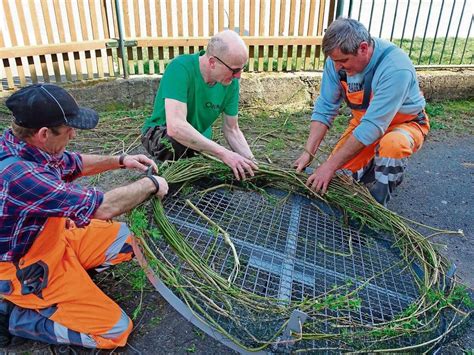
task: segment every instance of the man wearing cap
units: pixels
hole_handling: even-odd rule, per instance
[[[142,142],[147,151],[158,160],[172,160],[192,156],[198,151],[210,154],[218,158],[230,167],[238,180],[245,178],[246,174],[253,176],[256,166],[253,155],[245,138],[238,125],[239,81],[242,71],[248,59],[247,47],[241,38],[233,31],[227,30],[217,34],[210,39],[206,50],[198,53],[178,56],[167,67],[163,76],[156,96],[152,115],[146,121],[142,130]],[[232,151],[212,141],[212,125],[223,112],[223,133]]]
[[[74,183],[77,178],[120,168],[146,170],[150,165],[156,172],[156,164],[144,155],[101,156],[81,154],[65,151],[66,145],[75,135],[75,129],[93,129],[99,121],[96,111],[79,107],[70,94],[58,86],[47,84],[37,84],[22,89],[12,95],[6,102],[14,117],[11,128],[6,130],[0,140],[0,274],[0,346],[7,346],[11,335],[54,344],[70,344],[93,348],[111,349],[125,345],[132,328],[132,322],[122,309],[99,289],[89,277],[87,270],[101,271],[133,257],[131,245],[132,236],[126,224],[109,221],[114,217],[128,211],[152,195],[163,197],[169,188],[162,177],[149,175],[126,186],[116,188],[104,193],[92,187],[86,188]]]

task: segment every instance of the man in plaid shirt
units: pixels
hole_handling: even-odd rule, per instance
[[[12,95],[6,102],[14,117],[11,128],[6,130],[0,140],[0,346],[7,346],[12,336],[55,344],[72,344],[92,348],[110,349],[125,345],[132,328],[132,322],[122,309],[96,286],[88,275],[87,270],[101,271],[112,265],[129,260],[134,256],[131,246],[132,236],[126,224],[109,221],[114,217],[128,211],[153,194],[161,198],[168,192],[167,182],[159,176],[147,176],[133,183],[104,193],[92,187],[86,188],[74,183],[77,178],[119,168],[146,170],[150,165],[157,171],[156,163],[143,155],[102,156],[73,153],[65,150],[69,141],[75,137],[75,129],[92,129],[98,124],[98,114],[93,110],[79,107],[71,95],[61,88],[50,84],[37,84],[22,89]]]

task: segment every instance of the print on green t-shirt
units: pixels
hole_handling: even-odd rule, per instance
[[[222,112],[230,116],[236,116],[238,112],[239,90],[239,80],[234,78],[229,86],[225,86],[219,83],[210,86],[205,83],[199,68],[199,57],[205,54],[204,50],[198,53],[183,55],[177,57],[169,63],[160,82],[159,88],[155,100],[152,115],[146,120],[142,130],[144,134],[150,127],[166,125],[166,116],[164,104],[166,98],[173,99],[187,104],[187,121],[198,131],[209,139],[212,137],[212,125],[217,119]]]

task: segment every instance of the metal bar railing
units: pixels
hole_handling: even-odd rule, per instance
[[[416,18],[414,28],[411,42],[408,56],[411,58],[411,55],[415,38],[417,26],[422,2],[422,0],[419,0],[419,4],[418,6]]]
[[[393,0],[388,1],[372,0],[350,0],[345,3],[343,12],[348,16],[363,22],[371,33],[380,37],[389,39],[401,48],[407,51],[409,56],[416,65],[452,65],[456,64],[465,65],[472,63],[474,49],[472,43],[473,39],[472,20],[469,24],[466,17],[472,18],[472,10],[469,5],[471,0],[411,0],[407,1]]]
[[[373,17],[374,7],[375,2],[376,1],[372,0],[370,16],[369,22],[368,31],[371,32],[372,21]]]
[[[468,41],[469,41],[469,36],[471,31],[473,19],[473,17],[471,17],[470,25],[469,26],[468,35],[467,35],[463,50],[462,57],[461,55],[460,63],[462,63],[466,49]],[[471,56],[471,64],[472,62],[472,54]]]
[[[420,64],[424,46],[427,32],[430,20],[431,10],[432,10],[433,0],[431,0],[426,23],[425,28],[424,34],[423,36],[422,43],[418,60],[418,63],[416,64]]]
[[[393,36],[395,28],[396,21],[397,17],[398,9],[399,0],[396,0],[395,13],[393,22],[392,27],[392,29],[390,37],[390,41],[393,41]]]
[[[441,64],[444,53],[446,47],[446,43],[448,38],[450,27],[451,29],[451,24],[454,12],[454,8],[455,10],[457,0],[454,0],[453,6],[452,7],[450,16],[446,32],[444,40],[443,45],[440,56],[439,64]]]
[[[429,64],[431,64],[432,57],[433,55],[434,49],[436,42],[438,32],[441,19],[443,11],[445,0],[442,0],[442,3],[439,15],[435,33],[433,43],[431,49],[429,61],[428,65]]]
[[[463,16],[466,3],[466,0],[464,0],[463,7],[461,11],[461,14],[456,33],[456,35],[453,46],[450,59],[449,62],[451,65],[457,41],[458,38]]]
[[[379,37],[381,37],[382,33],[382,31],[385,15],[387,0],[384,0],[383,10],[381,20],[380,28],[379,33]]]
[[[346,2],[343,0],[338,0],[337,5],[336,14],[336,18],[337,18],[343,15],[344,3]]]
[[[358,15],[358,21],[360,21],[361,15],[362,5],[363,1],[361,0],[360,1]]]
[[[411,2],[409,1],[408,0],[405,16],[402,33],[400,41],[400,48],[402,48],[403,44],[404,36],[406,28],[406,26],[408,18],[409,11]]]

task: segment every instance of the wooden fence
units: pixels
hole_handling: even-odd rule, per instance
[[[192,53],[203,48],[210,36],[226,28],[234,30],[242,36],[249,48],[250,57],[248,71],[281,71],[312,70],[320,67],[320,47],[323,31],[334,17],[336,0],[119,0],[116,8],[116,0],[0,0],[0,91],[8,90],[38,82],[66,82],[114,77],[126,75],[162,73],[167,62],[178,54]],[[124,53],[120,51],[119,21],[123,22],[123,35]]]
[[[1,28],[0,43],[0,56],[8,89],[13,89],[17,86],[23,86],[30,83],[55,81],[61,82],[118,76],[117,66],[113,59],[118,55],[107,45],[116,41],[110,42],[111,36],[110,29],[113,24],[113,12],[115,8],[111,6],[111,1],[107,1],[35,0],[2,0],[3,12],[4,18],[0,18],[0,23],[6,24]]]

